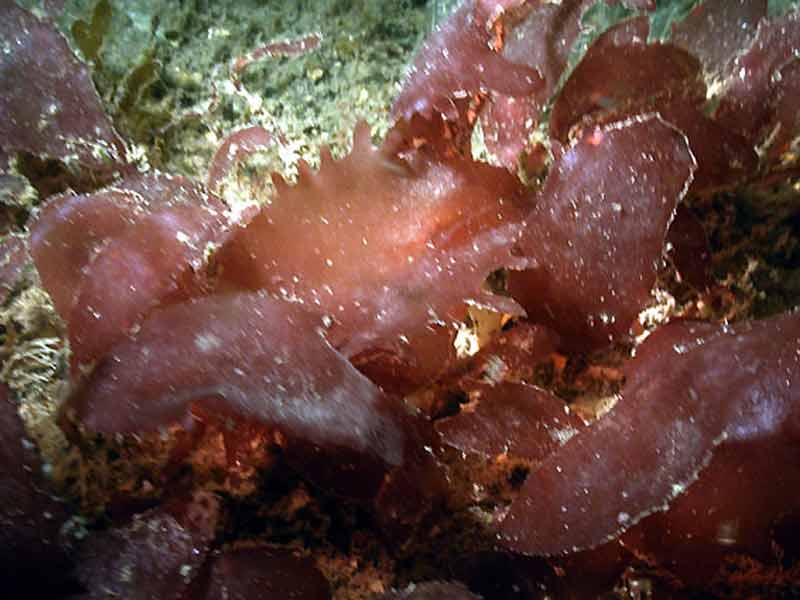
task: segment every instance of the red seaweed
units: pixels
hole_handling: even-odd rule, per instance
[[[208,187],[216,192],[223,180],[228,177],[237,164],[248,155],[271,147],[275,142],[273,135],[260,126],[251,126],[229,134],[214,155],[208,174]]]
[[[486,147],[499,164],[512,171],[516,171],[520,157],[529,144],[528,137],[538,124],[539,116],[539,108],[529,99],[494,94],[481,114],[481,124]]]
[[[800,137],[800,114],[797,110],[797,99],[800,95],[800,60],[796,60],[782,68],[777,74],[779,83],[774,84],[774,95],[770,101],[772,112],[771,117],[766,129],[768,132],[766,141],[769,160],[779,165],[785,154],[788,155],[791,150],[798,147],[798,137]]]
[[[169,295],[181,294],[181,278],[184,273],[199,270],[204,266],[208,245],[221,242],[228,226],[224,204],[198,186],[181,184],[159,205],[153,207],[149,213],[106,244],[101,252],[83,270],[83,281],[77,293],[75,303],[68,318],[73,368],[88,364],[101,357],[123,336],[139,323],[148,311],[162,304]]]
[[[700,587],[717,575],[726,556],[736,553],[753,557],[766,563],[775,563],[780,553],[780,543],[775,540],[773,529],[782,518],[800,516],[800,500],[793,494],[786,492],[800,487],[800,438],[786,431],[776,430],[767,437],[738,442],[725,442],[716,449],[709,465],[701,472],[698,480],[672,502],[667,512],[658,512],[646,518],[622,536],[623,543],[653,564],[664,568],[678,577],[684,584]]]
[[[412,336],[393,344],[387,344],[361,352],[349,358],[350,362],[370,379],[387,392],[400,396],[411,393],[449,371],[457,362],[454,340],[456,336],[456,329],[452,324],[436,323],[428,323],[426,327],[415,332]]]
[[[32,227],[31,251],[45,287],[52,296],[57,309],[68,324],[74,370],[99,358],[118,340],[138,324],[147,312],[164,301],[171,294],[180,293],[182,274],[189,270],[199,270],[204,264],[208,244],[221,242],[228,226],[225,204],[198,185],[183,178],[156,174],[124,180],[109,188],[87,195],[64,195],[50,202]]]
[[[481,598],[473,594],[466,588],[462,585],[457,583],[450,583],[430,582],[417,585],[411,585],[408,589],[401,591],[390,592],[377,597],[376,600],[478,600]]]
[[[532,93],[523,97],[513,97],[496,92],[492,93],[486,108],[481,114],[481,122],[487,147],[503,166],[515,170],[519,155],[527,147],[529,134],[537,128],[545,104],[555,92],[560,79],[567,66],[569,53],[581,30],[580,26],[583,13],[593,4],[593,0],[569,0],[560,3],[538,2],[526,2],[527,11],[523,20],[509,29],[505,36],[502,54],[511,63],[539,70],[544,84]]]
[[[130,177],[96,192],[77,195],[68,193],[50,198],[30,225],[30,246],[44,285],[50,294],[58,311],[67,318],[73,307],[86,269],[112,240],[162,206],[168,206],[173,196],[181,197],[195,193],[198,189],[194,183],[184,178],[155,173],[148,175]]]
[[[708,239],[702,224],[687,206],[681,205],[678,209],[667,236],[668,251],[667,256],[681,281],[687,283],[696,289],[702,291],[711,286],[713,282],[711,270],[711,252]]]
[[[403,461],[403,438],[389,412],[385,396],[326,343],[320,334],[321,322],[296,306],[261,293],[208,296],[154,311],[132,340],[118,343],[100,363],[91,378],[77,390],[70,402],[86,425],[97,431],[118,432],[151,430],[186,420],[193,402],[207,410],[281,428],[285,433],[324,447],[340,446],[378,457],[393,466]]]
[[[523,600],[546,597],[567,600],[577,600],[602,597],[612,588],[627,564],[631,561],[631,556],[620,543],[616,542],[591,551],[575,554],[564,558],[548,560],[500,551],[474,553],[463,558],[457,567],[456,575],[483,598],[510,600]]]
[[[800,317],[795,313],[776,318],[751,323],[738,328],[701,323],[676,323],[660,328],[637,351],[637,357],[625,368],[629,378],[614,409],[584,432],[574,437],[530,475],[502,525],[504,538],[513,549],[529,554],[554,555],[590,548],[613,538],[653,512],[663,511],[700,477],[703,482],[704,470],[719,444],[732,445],[777,436],[797,414],[799,398],[795,379],[800,379]]]
[[[533,96],[539,104],[546,101],[555,91],[562,74],[566,68],[570,51],[581,30],[581,20],[585,11],[594,4],[594,0],[568,0],[559,4],[543,2],[539,3],[529,3],[531,10],[523,21],[511,29],[505,40],[502,55],[514,64],[524,65],[539,70],[546,85]]]
[[[758,164],[758,157],[752,145],[740,135],[727,129],[715,120],[707,117],[695,106],[683,101],[678,101],[658,108],[659,112],[665,120],[673,124],[685,134],[689,140],[692,151],[698,161],[698,169],[691,190],[694,194],[703,194],[733,187],[751,177],[756,171]]]
[[[242,72],[251,64],[262,60],[266,58],[285,57],[292,57],[301,55],[314,50],[318,47],[322,40],[322,35],[319,33],[312,33],[302,37],[291,40],[272,42],[254,49],[246,54],[239,57],[234,60],[231,66],[231,77],[237,85]]]
[[[329,495],[355,500],[392,539],[404,539],[447,501],[448,474],[440,462],[446,446],[487,459],[507,454],[528,461],[532,469],[508,511],[497,511],[504,552],[475,559],[514,580],[488,585],[482,573],[454,574],[486,594],[552,593],[585,596],[606,590],[634,558],[689,585],[705,586],[733,552],[770,563],[789,553],[800,502],[785,491],[800,488],[799,313],[734,326],[679,322],[660,327],[636,349],[615,407],[588,426],[554,395],[527,383],[556,348],[582,354],[631,338],[633,322],[649,302],[658,271],[670,260],[680,280],[702,292],[710,283],[709,246],[702,226],[682,202],[686,195],[708,194],[792,163],[800,129],[795,102],[800,91],[798,10],[768,21],[766,1],[703,2],[673,28],[670,43],[647,43],[653,0],[622,0],[639,15],[611,27],[592,44],[567,78],[591,1],[469,0],[422,46],[392,110],[397,122],[380,148],[373,148],[367,126],[358,125],[351,154],[336,162],[325,148],[317,174],[301,161],[296,185],[274,175],[276,194],[256,213],[235,224],[215,192],[244,157],[275,144],[274,135],[255,125],[229,134],[213,158],[205,186],[160,173],[126,176],[126,146],[105,114],[88,72],[53,25],[6,1],[0,5],[0,169],[0,193],[13,203],[24,182],[12,157],[61,160],[91,190],[123,171],[121,180],[99,191],[46,198],[30,226],[30,252],[46,289],[66,323],[72,354],[71,391],[64,408],[90,430],[108,434],[148,432],[199,420],[211,428],[225,424],[224,441],[231,462],[246,453],[252,435],[271,436],[284,462]],[[215,546],[221,507],[215,497],[197,492],[193,500],[168,501],[123,526],[93,533],[80,549],[77,575],[90,598],[330,598],[329,584],[309,559],[266,546]],[[63,506],[48,494],[7,388],[1,389],[5,562],[62,560]],[[470,303],[502,313],[507,326],[468,360],[456,357],[452,338]],[[13,235],[0,248],[0,286],[5,301],[17,289],[29,258],[24,237]],[[265,57],[296,55],[316,48],[320,36],[269,44],[231,62],[234,84],[248,64]],[[460,584],[425,583],[383,598],[476,598]],[[504,169],[471,159],[471,129],[480,115],[487,147]],[[540,188],[528,189],[512,174],[518,167],[545,180]],[[549,140],[533,143],[531,135],[549,115]],[[559,557],[551,560],[510,557],[505,552]],[[722,82],[718,106],[707,96]],[[1,227],[22,226],[20,213]]]
[[[41,462],[26,434],[23,423],[18,414],[16,403],[12,400],[9,388],[4,383],[0,388],[0,525],[0,582],[5,586],[18,583],[23,587],[35,591],[39,585],[36,581],[38,569],[52,568],[56,574],[66,566],[66,539],[60,534],[60,529],[67,516],[66,506],[58,501],[47,489],[47,483],[42,475]],[[53,580],[61,579],[59,575],[54,575]]]
[[[31,253],[36,263],[43,285],[50,295],[57,310],[63,317],[68,317],[75,302],[77,290],[83,277],[83,270],[103,247],[109,237],[117,235],[146,213],[147,203],[139,194],[124,187],[119,188],[115,186],[102,191],[84,195],[67,194],[51,198],[30,226],[31,233],[30,238]]]
[[[436,428],[446,444],[466,452],[476,453],[487,458],[506,453],[538,463],[553,453],[584,427],[583,421],[572,413],[563,401],[544,390],[525,384],[504,383],[495,387],[482,386],[473,391],[473,398],[477,394],[477,406],[453,416],[436,422]]]
[[[673,25],[670,42],[687,50],[699,59],[703,65],[706,75],[714,77],[725,77],[730,73],[733,60],[741,49],[749,46],[755,35],[759,23],[767,14],[768,0],[705,0],[696,6],[686,18]]]
[[[417,113],[429,118],[437,113],[450,120],[458,121],[461,112],[455,104],[456,100],[492,91],[511,96],[527,96],[542,86],[542,79],[537,70],[510,62],[501,55],[499,47],[493,48],[493,27],[505,9],[502,2],[469,0],[460,7],[423,46],[416,58],[402,89],[391,110],[396,117],[410,120]]]
[[[553,137],[565,142],[570,129],[581,118],[596,112],[623,116],[645,111],[651,107],[659,107],[675,97],[685,98],[690,101],[702,96],[704,89],[700,79],[701,66],[698,60],[682,49],[669,45],[648,45],[641,41],[619,45],[610,41],[615,31],[611,30],[595,42],[567,80],[554,105],[550,120],[550,132]]]
[[[11,1],[0,2],[0,33],[5,49],[0,55],[0,138],[6,151],[24,151],[40,156],[65,160],[76,157],[80,164],[94,171],[107,171],[127,162],[125,145],[106,114],[86,66],[77,59],[62,36],[52,24],[37,18]]]
[[[192,594],[192,600],[282,600],[290,598],[294,600],[327,600],[331,598],[328,582],[316,568],[312,560],[294,556],[291,552],[258,547],[227,550],[212,558],[208,588],[202,593]]]
[[[529,271],[510,273],[509,292],[524,307],[531,321],[545,324],[562,334],[565,345],[580,348],[603,346],[626,335],[633,321],[648,301],[664,246],[665,236],[676,209],[691,183],[696,164],[684,137],[659,118],[650,116],[588,130],[576,140],[552,167],[534,209],[527,217],[528,228],[519,246],[529,265]]]
[[[509,299],[488,294],[480,289],[485,278],[496,269],[515,262],[509,250],[520,231],[519,182],[503,170],[464,159],[434,160],[421,150],[406,163],[372,147],[365,124],[356,129],[353,153],[336,163],[325,153],[318,174],[301,165],[300,181],[292,188],[279,180],[277,196],[224,246],[217,257],[225,282],[246,289],[264,289],[291,302],[297,302],[335,325],[329,336],[335,346],[351,357],[373,347],[389,347],[424,330],[428,322],[438,323],[460,318],[466,300],[508,312],[520,313]]]
[[[776,76],[785,66],[797,60],[797,49],[800,45],[800,10],[795,10],[782,17],[771,20],[763,20],[760,24],[752,45],[746,52],[737,57],[733,64],[727,85],[714,116],[721,124],[757,145],[762,143],[767,133],[765,130],[770,117],[770,100],[782,86],[782,79]]]
[[[570,76],[554,104],[550,122],[551,136],[564,141],[571,128],[582,122],[612,119],[654,110],[688,136],[693,152],[698,161],[698,170],[692,188],[694,192],[707,192],[736,184],[755,172],[758,160],[752,145],[738,133],[705,116],[703,109],[706,91],[701,64],[695,57],[677,46],[666,44],[646,44],[646,23],[639,18],[621,24],[608,30],[589,49],[583,59]]]
[[[135,516],[131,524],[92,534],[80,549],[80,561],[77,572],[78,578],[88,591],[81,597],[89,600],[119,597],[134,600],[181,600],[205,561],[215,535],[220,513],[220,503],[213,495],[198,491],[190,500],[177,500]]]

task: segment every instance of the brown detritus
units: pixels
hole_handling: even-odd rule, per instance
[[[26,178],[17,172],[9,162],[4,161],[0,149],[0,236],[14,231],[23,224],[38,200],[37,192]]]
[[[0,244],[0,304],[4,304],[12,292],[16,291],[23,285],[26,271],[32,260],[28,250],[27,238],[13,234],[5,237]]]

